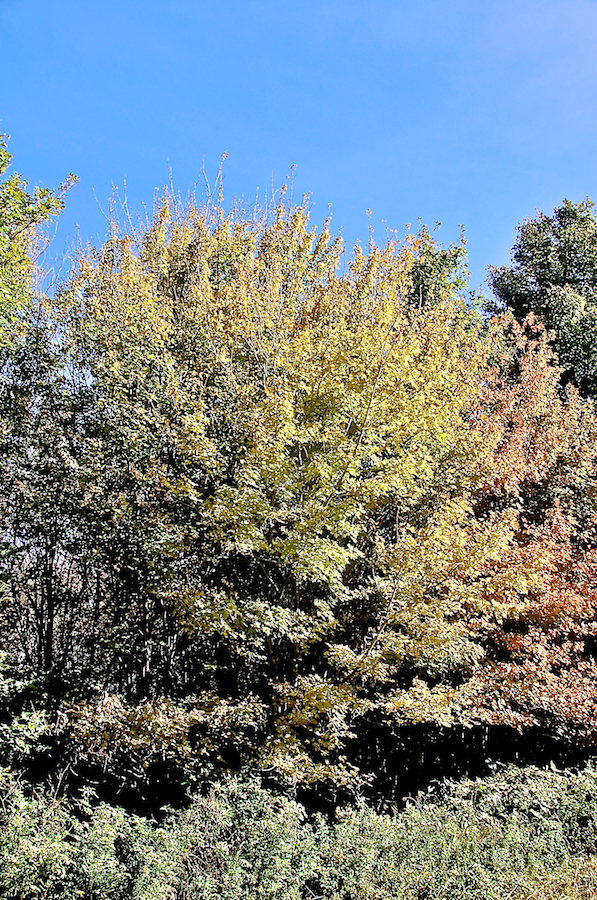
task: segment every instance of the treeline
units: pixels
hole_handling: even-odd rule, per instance
[[[104,246],[81,250],[67,279],[48,295],[34,290],[31,230],[61,207],[63,194],[31,193],[14,175],[0,185],[0,545],[2,668],[0,761],[73,796],[88,788],[139,813],[183,803],[191,791],[227,772],[251,772],[316,806],[367,791],[378,800],[397,798],[435,776],[478,770],[491,758],[571,762],[593,754],[596,734],[597,572],[595,366],[596,222],[591,204],[570,204],[521,227],[512,267],[493,271],[495,316],[466,297],[464,245],[442,248],[428,231],[350,255],[326,224],[318,234],[309,224],[307,208],[288,203],[283,190],[274,208],[249,215],[225,212],[219,203],[182,205],[164,194],[148,227],[113,224]]]

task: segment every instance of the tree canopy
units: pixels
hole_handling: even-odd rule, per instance
[[[64,206],[64,196],[76,179],[72,173],[58,191],[36,187],[32,194],[27,191],[27,182],[17,173],[7,174],[12,157],[7,148],[8,137],[0,134],[0,350],[9,338],[8,334],[15,324],[15,315],[23,308],[29,294],[32,273],[31,240],[36,227],[61,211]]]
[[[0,613],[5,659],[4,717],[18,724],[32,705],[47,717],[38,725],[62,768],[62,782],[103,784],[102,790],[150,806],[223,770],[247,769],[294,788],[350,791],[398,778],[396,761],[421,754],[422,735],[489,735],[497,731],[589,749],[595,739],[596,524],[594,411],[571,384],[564,393],[547,333],[531,313],[522,323],[505,313],[487,323],[461,297],[463,247],[441,248],[427,231],[347,256],[341,240],[310,226],[307,206],[290,204],[283,191],[273,208],[249,216],[163,197],[149,226],[130,231],[114,222],[103,246],[82,251],[62,288],[21,308],[19,335],[2,369],[0,456],[3,596]],[[56,195],[43,196],[42,215],[58,209]],[[20,263],[3,257],[2,283]],[[22,739],[5,752],[24,755]]]
[[[500,307],[510,309],[520,321],[533,312],[553,335],[553,344],[563,369],[563,382],[572,381],[584,396],[595,396],[597,389],[597,225],[593,204],[588,198],[577,205],[567,200],[549,216],[541,212],[533,219],[527,219],[519,227],[512,253],[512,266],[490,267],[490,283]]]

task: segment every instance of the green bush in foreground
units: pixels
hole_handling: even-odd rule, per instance
[[[216,900],[318,898],[325,900],[477,900],[543,897],[591,898],[597,895],[597,866],[591,858],[597,847],[597,769],[589,767],[578,773],[511,768],[485,780],[444,784],[427,792],[395,816],[381,815],[365,806],[340,811],[336,822],[308,821],[301,806],[290,799],[277,797],[253,783],[234,781],[213,788],[207,796],[195,799],[189,808],[158,825],[104,804],[93,807],[85,800],[76,807],[43,794],[27,795],[11,775],[4,771],[1,781],[0,898],[30,898],[104,900]]]

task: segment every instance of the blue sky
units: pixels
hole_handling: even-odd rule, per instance
[[[449,243],[465,225],[474,289],[484,281],[487,265],[507,263],[517,223],[539,209],[548,212],[565,197],[577,202],[588,195],[597,200],[597,0],[347,0],[202,0],[74,2],[70,0],[0,0],[0,131],[10,134],[15,168],[33,184],[56,186],[70,170],[80,176],[55,237],[57,253],[70,244],[79,225],[82,238],[96,241],[106,232],[103,214],[113,187],[126,183],[130,206],[140,208],[169,177],[184,195],[201,177],[202,165],[212,181],[225,151],[225,197],[251,199],[281,185],[295,164],[295,195],[311,192],[313,220],[319,224],[331,205],[333,227],[350,242],[367,239],[367,208],[378,240],[384,241],[386,225],[403,235],[406,222],[443,223],[439,238]]]

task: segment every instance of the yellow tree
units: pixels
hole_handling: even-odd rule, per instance
[[[350,719],[380,698],[361,684],[371,670],[381,683],[404,665],[416,643],[446,660],[439,667],[467,665],[477,652],[440,596],[432,617],[421,574],[432,569],[439,545],[462,542],[471,529],[465,497],[477,480],[484,436],[474,425],[490,348],[477,319],[452,289],[452,269],[439,275],[433,267],[436,248],[428,234],[353,255],[342,273],[343,247],[325,228],[319,235],[309,226],[306,209],[286,207],[282,198],[270,222],[172,209],[165,199],[149,231],[139,236],[113,234],[101,251],[87,255],[58,305],[66,351],[81,385],[92,386],[94,411],[87,438],[98,445],[81,477],[90,521],[103,520],[98,538],[111,576],[102,578],[114,636],[120,635],[122,670],[131,698],[162,691],[195,695],[195,706],[259,700],[260,765],[282,769],[290,779],[353,778],[342,759]],[[395,621],[407,609],[412,634],[401,657]],[[431,271],[422,304],[415,287]]]

